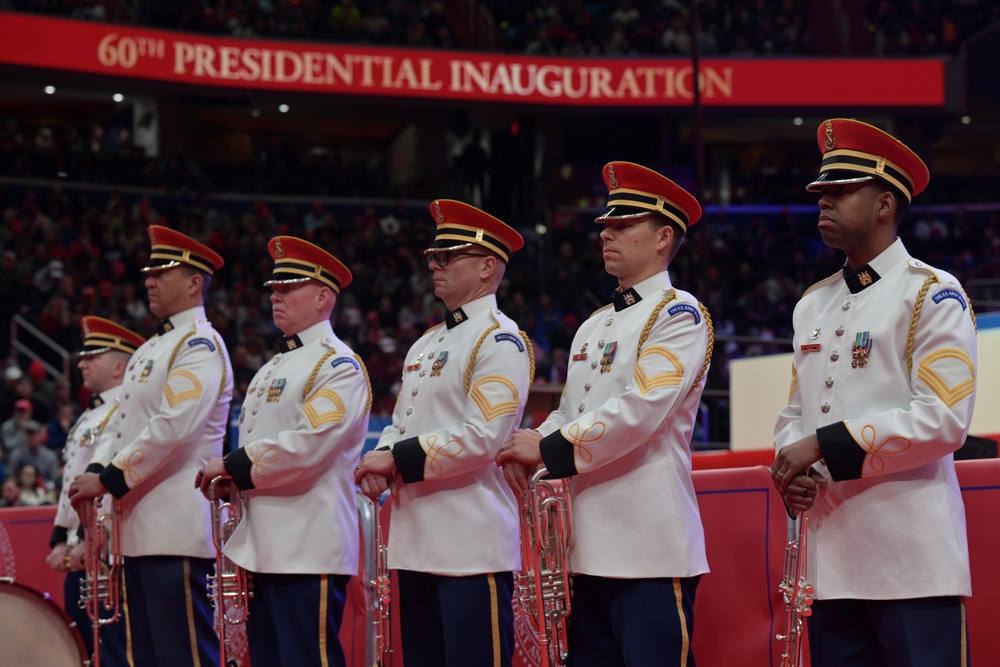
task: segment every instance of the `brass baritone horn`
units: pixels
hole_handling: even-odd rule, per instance
[[[233,502],[219,497],[219,485],[225,480],[221,475],[211,481],[209,491],[212,514],[212,535],[216,553],[215,574],[207,577],[208,594],[216,613],[216,624],[219,632],[222,663],[227,667],[238,665],[230,650],[227,626],[244,623],[249,615],[248,601],[252,596],[251,582],[245,569],[232,562],[223,552],[224,545],[239,524],[243,514],[243,506],[236,490],[237,500]]]
[[[783,579],[779,587],[786,605],[785,626],[784,633],[775,637],[783,643],[781,667],[797,667],[801,664],[802,644],[802,636],[805,629],[804,619],[812,614],[813,587],[807,580],[808,548],[808,516],[801,512],[799,520],[798,538],[789,542],[786,547]]]
[[[79,607],[85,609],[92,624],[94,652],[92,667],[100,667],[100,643],[99,630],[102,626],[117,622],[121,614],[121,580],[122,576],[121,527],[118,501],[113,501],[110,512],[102,512],[102,496],[92,500],[92,516],[90,525],[85,531],[86,558],[84,579],[80,583]],[[100,617],[102,608],[112,615],[104,618]]]
[[[521,498],[522,524],[522,558],[524,570],[517,575],[517,591],[521,613],[528,615],[538,633],[541,657],[541,667],[565,666],[568,655],[567,636],[567,621],[571,611],[570,561],[568,548],[572,535],[572,521],[569,490],[565,482],[543,479],[549,473],[543,466],[531,477],[528,492]]]

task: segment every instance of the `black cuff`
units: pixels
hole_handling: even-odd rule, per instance
[[[100,474],[104,469],[104,465],[97,463],[90,463],[85,470],[85,473],[96,473]]]
[[[224,457],[223,462],[225,469],[231,476],[238,489],[243,490],[247,490],[255,488],[252,480],[252,463],[247,453],[245,448],[238,448]]]
[[[124,471],[111,464],[100,473],[99,477],[101,482],[116,499],[120,499],[130,490],[125,481]]]
[[[563,478],[573,476],[578,473],[575,463],[575,449],[573,443],[567,440],[562,436],[561,431],[558,430],[542,438],[540,442],[540,452],[550,478]]]
[[[77,536],[81,542],[85,541],[85,529],[83,525],[81,523],[76,530]]]
[[[49,547],[52,548],[58,544],[63,544],[67,543],[68,531],[66,527],[55,525],[52,532],[49,542]]]
[[[399,472],[405,483],[424,481],[424,469],[426,458],[426,453],[421,446],[417,436],[396,442],[392,450],[392,454]]]
[[[851,435],[843,421],[818,428],[816,433],[819,445],[826,465],[834,481],[861,479],[864,462],[867,456],[867,452],[861,448]]]

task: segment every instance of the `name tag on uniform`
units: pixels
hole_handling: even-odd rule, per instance
[[[817,343],[813,344],[804,344],[800,346],[800,351],[804,353],[817,352],[821,350],[821,345]]]

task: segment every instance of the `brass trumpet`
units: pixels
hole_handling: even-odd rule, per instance
[[[216,553],[215,574],[207,577],[208,594],[216,613],[216,623],[219,630],[222,663],[228,667],[238,664],[232,655],[226,630],[228,625],[237,625],[245,622],[249,615],[248,603],[253,594],[251,582],[245,569],[232,562],[223,552],[223,548],[242,518],[244,508],[240,499],[233,502],[219,497],[219,487],[223,481],[230,481],[218,475],[210,483],[209,492],[212,514],[212,535]]]
[[[93,498],[90,526],[85,531],[86,558],[84,579],[80,583],[79,607],[85,609],[93,627],[94,654],[91,667],[100,667],[100,642],[99,631],[102,626],[117,622],[121,614],[121,585],[122,571],[121,538],[121,523],[118,513],[118,501],[113,501],[110,512],[102,512],[102,497]],[[101,609],[111,613],[109,617],[101,617]]]
[[[808,516],[803,512],[799,519],[799,529],[797,538],[788,542],[785,555],[783,579],[779,587],[786,605],[785,624],[785,632],[775,637],[783,643],[781,667],[797,667],[801,664],[802,644],[802,636],[805,629],[804,619],[812,614],[813,587],[807,580],[808,546]]]
[[[528,491],[521,500],[522,535],[521,544],[524,570],[517,575],[517,592],[521,613],[529,616],[538,634],[542,667],[565,666],[568,655],[567,621],[571,611],[571,572],[568,546],[572,536],[572,521],[569,490],[564,482],[544,479],[548,473],[544,466],[532,475]]]

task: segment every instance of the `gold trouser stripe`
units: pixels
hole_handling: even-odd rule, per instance
[[[682,641],[680,661],[679,665],[686,666],[688,663],[688,659],[690,651],[690,640],[688,633],[686,619],[683,607],[683,593],[681,585],[681,581],[678,577],[672,579],[681,633]]]
[[[326,626],[328,587],[328,575],[321,575],[320,580],[319,622],[319,646],[321,665],[324,667],[328,667]]]
[[[493,574],[488,574],[487,578],[490,594],[491,624],[493,643],[493,667],[500,667],[501,663],[500,635],[499,624],[498,603],[495,579]]]
[[[134,661],[132,643],[132,637],[130,623],[130,618],[128,602],[128,595],[125,574],[121,574],[121,579],[123,595],[123,606],[126,637],[126,657],[129,667],[134,667]]]
[[[961,667],[968,667],[967,624],[965,599],[964,597],[960,599],[961,615],[961,656],[960,661]]]
[[[195,667],[201,667],[194,616],[192,594],[190,582],[190,559],[186,557],[183,560],[183,576],[187,617],[188,624],[189,640],[192,656],[193,663]]]

